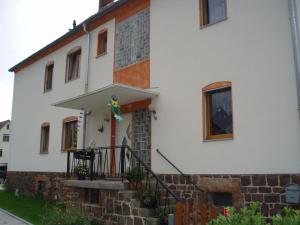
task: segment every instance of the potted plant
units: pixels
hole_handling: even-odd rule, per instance
[[[88,176],[89,170],[87,166],[88,165],[82,164],[80,164],[76,166],[75,165],[74,172],[77,176],[78,180],[86,180],[84,179]]]
[[[164,210],[162,211],[161,212],[159,216],[160,222],[160,224],[165,225],[169,224],[168,223],[168,213],[169,215],[168,210]]]
[[[141,181],[144,179],[145,175],[145,174],[142,167],[137,167],[139,166],[131,168],[125,175],[125,178],[129,181],[131,188],[132,189],[136,190],[141,187]]]
[[[143,207],[150,208],[156,208],[157,204],[157,199],[155,193],[156,192],[150,189],[146,190],[141,194],[141,200],[140,198]]]

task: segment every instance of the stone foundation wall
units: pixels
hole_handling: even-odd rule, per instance
[[[45,182],[45,192],[43,193],[44,197],[50,200],[57,201],[63,201],[63,181],[65,178],[65,173],[38,172],[15,172],[9,171],[7,174],[7,186],[9,190],[14,191],[18,188],[22,194],[29,195],[33,195],[38,194],[38,182],[41,181]]]
[[[145,222],[141,223],[137,222],[144,220],[140,214],[136,199],[132,192],[128,191],[108,191],[100,190],[98,195],[99,199],[97,204],[93,204],[87,201],[86,196],[86,189],[80,188],[64,187],[63,182],[65,178],[65,173],[29,172],[8,172],[7,181],[8,188],[13,191],[17,188],[24,194],[29,195],[33,195],[37,193],[38,185],[39,180],[45,182],[45,189],[44,196],[50,200],[63,201],[90,216],[100,218],[105,218],[113,224],[117,224],[123,219],[127,221],[123,224],[145,224]],[[277,213],[280,213],[285,206],[290,206],[294,208],[300,209],[300,204],[288,204],[285,202],[284,187],[291,182],[300,185],[300,174],[294,174],[289,175],[283,174],[271,174],[269,175],[190,175],[193,182],[198,184],[198,186],[206,189],[211,192],[224,192],[232,194],[232,202],[234,207],[239,208],[247,206],[252,202],[257,202],[261,203],[261,211],[265,217],[270,217]],[[182,198],[186,198],[192,201],[199,197],[200,201],[205,201],[205,197],[201,192],[197,191],[193,185],[188,184],[185,178],[179,175],[170,174],[158,175],[176,194]]]
[[[152,209],[140,208],[140,203],[136,196],[136,192],[128,190],[99,190],[98,195],[99,199],[97,203],[91,203],[86,197],[86,192],[90,190],[90,189],[74,187],[64,187],[63,195],[64,194],[67,206],[74,209],[79,211],[89,217],[97,220],[102,222],[106,225],[159,225],[159,219],[152,216],[156,216],[156,212]]]
[[[284,188],[287,184],[294,183],[300,185],[300,175],[298,174],[291,175],[281,174],[273,174],[271,175],[190,175],[193,182],[206,189],[211,192],[221,192],[232,193],[232,198],[233,206],[237,208],[247,206],[252,202],[259,202],[261,205],[261,211],[265,217],[270,217],[281,212],[285,206],[289,206],[300,209],[300,204],[287,204],[285,201]],[[183,177],[179,175],[166,174],[159,177],[170,186],[169,187],[177,193],[181,197],[193,199],[200,195],[198,190],[197,192],[193,185],[189,185]]]

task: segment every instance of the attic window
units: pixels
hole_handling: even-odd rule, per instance
[[[226,0],[199,0],[200,10],[200,27],[203,28],[209,25],[211,25],[224,20],[227,18],[227,7]]]
[[[100,56],[106,53],[107,51],[107,33],[108,33],[106,29],[101,31],[98,34],[98,41],[97,52],[97,56]]]

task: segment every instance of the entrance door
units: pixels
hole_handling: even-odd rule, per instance
[[[132,113],[122,114],[123,121],[116,121],[116,146],[122,146],[122,145],[131,147],[132,141],[132,116]],[[124,148],[118,148],[115,150],[116,166],[116,170],[120,173],[124,173],[127,169],[129,165],[129,160],[127,152],[128,151]]]

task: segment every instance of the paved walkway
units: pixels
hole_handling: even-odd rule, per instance
[[[0,225],[32,225],[32,224],[27,222],[20,218],[19,218],[12,214],[2,209],[0,209]]]

